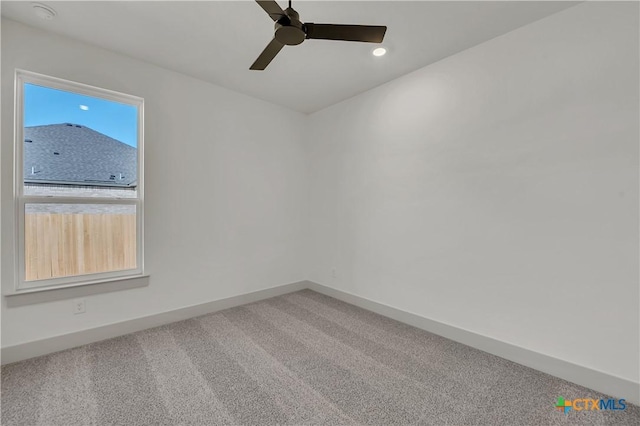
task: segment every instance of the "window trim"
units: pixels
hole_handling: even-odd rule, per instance
[[[145,276],[144,259],[144,99],[140,97],[19,69],[15,69],[14,106],[14,171],[13,175],[14,225],[14,248],[15,246],[13,288],[5,294],[18,294],[22,292],[32,292],[86,285]],[[24,196],[24,149],[23,145],[24,133],[24,83],[37,85],[136,106],[138,110],[137,173],[137,198],[48,196]],[[26,281],[25,236],[25,204],[115,204],[136,206],[136,258],[137,268],[132,269]]]

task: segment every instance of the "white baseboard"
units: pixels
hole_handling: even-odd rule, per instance
[[[630,380],[592,369],[453,326],[411,313],[346,292],[309,281],[302,281],[270,288],[228,298],[182,308],[175,310],[39,340],[1,348],[1,359],[3,365],[135,332],[269,298],[308,288],[315,291],[362,308],[492,354],[617,398],[623,398],[636,405],[640,405],[640,384]]]
[[[417,315],[343,291],[312,282],[308,282],[308,288],[315,291],[345,302],[424,330],[484,351],[545,373],[617,398],[623,398],[636,405],[640,405],[640,384],[630,380],[579,365],[502,341]]]
[[[309,281],[301,281],[231,297],[186,307],[149,316],[142,317],[61,335],[1,348],[1,361],[3,365],[91,343],[187,319],[273,297],[304,289],[309,287]]]

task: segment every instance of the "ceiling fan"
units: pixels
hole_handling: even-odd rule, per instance
[[[275,22],[275,32],[274,37],[249,69],[254,70],[264,70],[285,45],[298,45],[306,39],[319,39],[382,43],[387,27],[383,26],[328,24],[302,23],[299,19],[299,15],[291,6],[291,0],[289,0],[289,6],[284,10],[273,0],[255,0]]]

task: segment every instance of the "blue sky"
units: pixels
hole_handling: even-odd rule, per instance
[[[137,107],[98,98],[26,83],[24,87],[24,127],[64,123],[80,124],[134,147],[137,147]]]

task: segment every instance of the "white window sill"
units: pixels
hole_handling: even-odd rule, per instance
[[[148,286],[150,275],[148,274],[133,275],[80,282],[73,283],[48,287],[32,288],[8,292],[4,294],[7,303],[7,307],[13,307],[58,300],[69,299],[96,294],[142,287]]]

